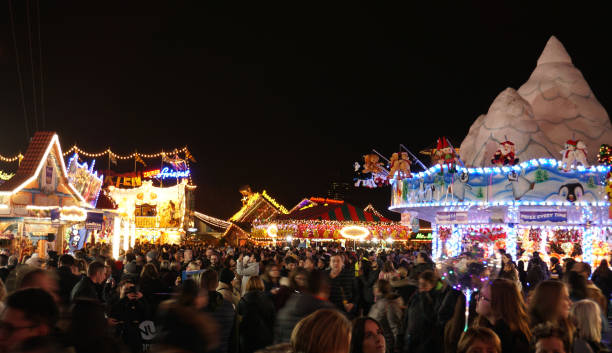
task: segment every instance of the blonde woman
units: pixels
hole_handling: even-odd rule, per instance
[[[291,345],[294,352],[307,353],[349,353],[350,349],[351,335],[351,324],[346,317],[336,310],[330,309],[320,309],[301,320],[295,327],[291,336]]]
[[[597,303],[586,298],[575,303],[571,309],[570,316],[576,327],[576,332],[574,337],[573,348],[573,353],[593,353],[600,352],[604,348],[601,342],[601,317],[599,307]]]

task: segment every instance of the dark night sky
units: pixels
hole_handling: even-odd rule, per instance
[[[517,88],[528,79],[548,38],[554,34],[559,38],[605,108],[612,109],[610,30],[606,11],[574,2],[571,7],[558,2],[540,2],[496,4],[485,1],[464,5],[422,5],[397,8],[374,4],[306,3],[260,1],[238,6],[234,2],[128,1],[119,2],[41,1],[41,18],[46,130],[58,131],[65,149],[76,142],[87,151],[100,151],[110,146],[116,153],[151,152],[187,145],[198,160],[194,170],[194,181],[198,186],[198,210],[226,219],[240,207],[238,187],[247,183],[257,190],[265,189],[289,208],[303,197],[324,195],[332,181],[351,181],[352,163],[373,148],[390,155],[401,142],[416,152],[432,144],[439,135],[447,135],[457,147],[475,118],[486,111],[496,95],[508,86]],[[13,155],[27,146],[7,1],[0,10],[0,154]],[[24,0],[15,3],[17,36],[32,130],[32,94]],[[353,191],[349,198],[362,207],[371,199],[380,210],[388,207],[389,189]],[[10,169],[0,162],[0,169]]]

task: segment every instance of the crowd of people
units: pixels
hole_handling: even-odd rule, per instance
[[[561,352],[571,353],[607,352],[610,341],[608,306],[612,289],[612,273],[605,259],[592,274],[589,264],[571,260],[544,262],[536,252],[526,265],[503,253],[502,267],[467,301],[464,295],[444,281],[426,250],[413,247],[380,251],[372,249],[347,250],[337,245],[315,248],[230,247],[159,245],[139,244],[113,260],[108,246],[97,244],[71,254],[50,253],[44,260],[34,255],[21,261],[10,254],[0,254],[0,352],[90,352],[95,353],[188,352],[397,353]]]

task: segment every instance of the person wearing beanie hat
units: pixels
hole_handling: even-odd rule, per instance
[[[138,266],[136,262],[135,261],[131,261],[125,265],[123,271],[123,276],[121,277],[137,278],[139,274],[138,271]]]
[[[237,308],[240,300],[239,292],[234,291],[232,284],[233,279],[235,278],[235,274],[230,269],[226,268],[222,268],[219,274],[219,283],[216,291],[222,295],[224,299],[230,302],[234,305],[234,308]]]
[[[156,268],[159,273],[160,269],[160,264],[158,260],[158,253],[156,250],[152,250],[146,253],[146,262],[148,263],[152,263]]]

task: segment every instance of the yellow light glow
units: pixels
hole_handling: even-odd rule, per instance
[[[125,251],[129,250],[130,240],[130,229],[129,222],[126,220],[124,220],[123,240],[123,250]]]
[[[269,237],[275,238],[277,237],[278,229],[276,225],[275,224],[271,224],[267,229],[267,233]]]
[[[354,226],[347,226],[343,227],[340,231],[340,234],[345,238],[353,240],[359,240],[363,239],[369,235],[370,233],[368,229],[364,227],[358,226],[352,225]]]
[[[118,259],[119,255],[120,239],[120,231],[121,233],[120,223],[121,221],[119,217],[114,217],[114,227],[113,234],[112,249],[112,253],[114,260]]]

